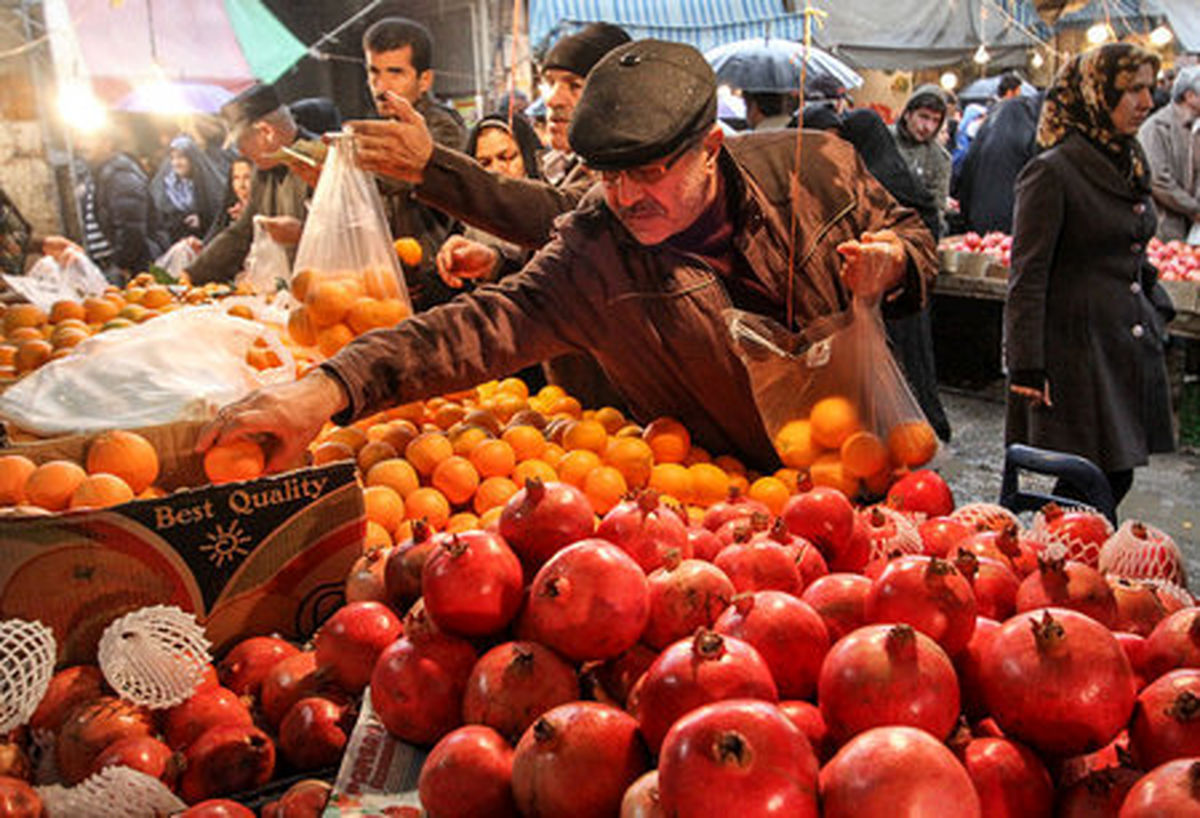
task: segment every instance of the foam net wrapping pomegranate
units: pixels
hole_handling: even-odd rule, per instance
[[[1041,544],[1046,553],[1053,555],[1065,552],[1067,559],[1078,561],[1094,568],[1098,567],[1101,548],[1114,532],[1111,523],[1097,511],[1087,506],[1064,508],[1051,503],[1035,514],[1028,536],[1031,541]]]
[[[1099,555],[1099,569],[1102,573],[1132,579],[1157,580],[1172,584],[1179,589],[1187,589],[1187,579],[1181,552],[1171,537],[1159,529],[1140,521],[1128,520],[1104,544]]]
[[[1011,523],[1020,531],[1024,528],[1015,514],[1002,506],[996,504],[979,502],[965,504],[959,507],[950,514],[950,518],[964,525],[973,530],[999,530]]]
[[[910,555],[923,554],[923,543],[916,525],[908,515],[883,505],[877,505],[864,510],[861,515],[870,532],[871,546],[870,559],[874,560],[888,557],[897,553]]]
[[[104,818],[119,815],[139,816],[146,815],[173,815],[187,809],[187,805],[161,781],[154,777],[125,766],[110,766],[101,770],[74,787],[54,785],[37,788],[49,818]]]
[[[17,618],[0,622],[0,733],[4,733],[26,723],[45,694],[53,673],[56,655],[56,642],[50,629],[38,622],[28,622]]]
[[[165,708],[179,704],[190,697],[202,680],[205,667],[211,660],[208,650],[209,643],[194,616],[172,606],[153,606],[134,611],[113,621],[101,636],[98,649],[98,663],[106,680],[121,697],[136,704],[152,708]]]

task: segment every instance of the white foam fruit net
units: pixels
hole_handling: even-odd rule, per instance
[[[105,679],[121,697],[136,704],[152,708],[171,707],[188,699],[203,679],[205,665],[212,660],[208,652],[209,643],[194,616],[172,606],[153,606],[134,611],[113,621],[104,632],[99,642],[98,662]]]
[[[57,646],[51,630],[39,622],[28,622],[17,618],[0,621],[0,733],[7,732],[26,723],[45,694],[52,676],[56,659]]]
[[[950,518],[973,530],[1001,530],[1009,524],[1015,525],[1019,532],[1022,527],[1019,520],[1015,514],[1006,508],[997,504],[980,502],[966,504],[956,509],[950,514]]]
[[[1104,573],[1132,579],[1146,579],[1161,580],[1183,588],[1188,585],[1182,554],[1173,539],[1163,531],[1148,524],[1134,520],[1128,520],[1105,542],[1099,554],[1099,569]]]
[[[186,810],[188,806],[157,778],[125,766],[109,766],[95,773],[74,787],[54,785],[37,788],[47,815],[51,818],[107,818],[111,816],[170,816]]]
[[[884,505],[875,505],[863,510],[861,514],[870,531],[871,547],[870,560],[886,558],[898,552],[903,555],[922,554],[924,549],[922,540],[917,527],[908,515]]]
[[[1042,509],[1035,514],[1028,535],[1030,540],[1041,545],[1050,553],[1055,547],[1060,545],[1064,548],[1067,559],[1077,561],[1096,569],[1099,563],[1100,552],[1104,542],[1086,541],[1054,530],[1045,513]],[[1090,506],[1081,505],[1062,509],[1064,513],[1082,512],[1093,514],[1102,522],[1110,539],[1113,533],[1112,525],[1104,516]]]

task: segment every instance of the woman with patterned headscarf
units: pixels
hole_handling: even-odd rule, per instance
[[[1132,485],[1134,467],[1146,464],[1149,454],[1172,450],[1173,440],[1163,345],[1172,308],[1145,253],[1156,226],[1147,162],[1136,137],[1138,128],[1152,110],[1151,94],[1160,60],[1137,46],[1118,43],[1092,50],[1069,61],[1048,91],[1038,126],[1038,143],[1043,152],[1028,163],[1017,180],[1012,268],[1005,311],[1006,360],[1009,382],[1006,440],[1085,456],[1105,471],[1117,504]],[[1061,481],[1054,493],[1079,498],[1079,491]]]

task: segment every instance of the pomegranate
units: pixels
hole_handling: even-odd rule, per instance
[[[1047,548],[1057,545],[1065,549],[1067,559],[1080,562],[1094,569],[1098,567],[1100,552],[1105,543],[1114,532],[1112,525],[1104,516],[1095,511],[1084,509],[1065,509],[1055,503],[1050,503],[1043,507],[1035,519],[1030,536]]]
[[[1027,614],[1019,614],[1006,621],[983,649],[981,683],[987,708],[1008,737],[1023,741],[1042,753],[1061,756],[1078,755],[1108,744],[1129,720],[1136,694],[1133,672],[1119,643],[1105,627],[1087,616],[1066,608],[1051,608]]]
[[[1047,607],[1060,607],[1080,611],[1110,629],[1115,624],[1117,611],[1115,598],[1107,583],[1099,572],[1079,562],[1053,558],[1042,558],[1039,562],[1039,570],[1024,579],[1018,590],[1016,602],[1018,612],[1024,612]]]
[[[750,540],[771,542],[784,546],[792,556],[800,575],[800,585],[801,591],[817,579],[828,574],[829,570],[819,550],[804,538],[791,534],[781,519],[777,517],[768,531],[757,533]]]
[[[89,775],[109,766],[125,766],[159,779],[169,787],[173,787],[180,770],[179,757],[164,743],[148,735],[142,735],[119,740],[109,745],[98,755]]]
[[[701,526],[694,526],[688,529],[688,538],[694,558],[711,562],[725,545],[718,539],[714,533]]]
[[[980,798],[983,815],[998,818],[1052,818],[1054,804],[1054,788],[1049,774],[1044,765],[1030,749],[1016,742],[1001,738],[976,738],[968,742],[960,756]]]
[[[976,602],[970,584],[951,563],[935,557],[909,556],[894,559],[885,567],[865,601],[868,620],[879,623],[907,623],[934,639],[951,657],[965,648],[973,631],[976,614]]]
[[[906,624],[866,626],[846,636],[831,648],[820,670],[817,700],[834,742],[839,745],[861,732],[881,725],[906,725],[921,728],[943,741],[950,733],[958,717],[960,696],[954,668],[944,651],[930,638]]]
[[[1113,741],[1096,751],[1063,759],[1055,759],[1055,768],[1051,772],[1059,788],[1065,788],[1087,777],[1096,771],[1120,767],[1134,768],[1133,758],[1129,748],[1129,730],[1122,730]]]
[[[684,560],[693,556],[687,528],[677,512],[661,503],[657,492],[647,489],[636,493],[616,505],[604,516],[596,530],[595,537],[611,542],[630,555],[647,574],[663,565],[665,554],[674,551]]]
[[[594,677],[606,694],[620,705],[627,707],[632,688],[658,657],[659,651],[651,648],[640,642],[616,658],[600,665],[593,670]]]
[[[781,516],[790,531],[817,546],[831,570],[859,570],[868,558],[863,553],[861,563],[855,564],[860,556],[850,545],[858,546],[862,543],[851,543],[855,525],[855,512],[848,499],[838,490],[826,487],[817,487],[806,492],[792,496],[785,505]]]
[[[418,785],[420,800],[430,818],[475,818],[479,816],[494,816],[498,818],[518,818],[512,791],[513,749],[501,735],[489,727],[473,725],[459,728],[444,736],[431,750],[421,770]]]
[[[1119,767],[1095,771],[1076,782],[1060,789],[1056,804],[1055,818],[1119,818],[1119,813],[1128,793],[1142,776],[1140,771],[1127,767]]]
[[[1178,547],[1169,535],[1154,527],[1140,521],[1128,521],[1104,544],[1100,554],[1098,568],[1102,573],[1135,579],[1146,579],[1162,581],[1177,586],[1186,586],[1186,575],[1183,557]]]
[[[916,526],[907,516],[886,506],[874,505],[858,513],[858,520],[865,529],[870,542],[870,559],[873,560],[900,555],[917,555],[923,553],[923,544]]]
[[[872,580],[858,574],[844,573],[834,573],[817,580],[804,591],[800,598],[812,607],[825,622],[832,643],[869,622],[866,613],[866,600],[873,586]]]
[[[649,758],[639,735],[637,721],[624,712],[608,705],[591,702],[576,702],[558,706],[544,714],[526,730],[516,747],[512,765],[512,788],[518,808],[523,816],[571,816],[575,818],[608,818],[618,812],[624,792],[649,766]]]
[[[649,614],[649,592],[645,574],[629,555],[604,540],[588,539],[558,551],[538,572],[533,581],[519,631],[527,638],[543,643],[573,661],[613,658],[632,647],[644,630]]]
[[[1008,562],[986,557],[978,557],[970,551],[960,551],[953,561],[959,572],[969,580],[975,599],[977,615],[1000,621],[1005,620],[1016,612],[1016,597],[1021,581],[1013,571]]]
[[[654,769],[645,773],[631,784],[623,796],[620,809],[620,818],[668,818],[662,808],[658,783],[658,770]]]
[[[278,801],[275,818],[317,818],[323,814],[332,792],[332,786],[323,780],[305,779],[293,784]]]
[[[392,548],[384,568],[384,580],[388,603],[395,611],[402,612],[408,609],[421,595],[421,587],[424,564],[434,549],[433,531],[424,520],[415,520],[412,525],[412,537]]]
[[[982,818],[980,800],[968,773],[945,745],[924,731],[904,726],[886,726],[868,730],[851,739],[821,771],[819,781],[824,818],[865,818],[877,816],[920,816],[924,818]]]
[[[208,799],[194,805],[178,814],[177,818],[255,818],[255,813],[248,808],[234,801],[227,799]]]
[[[715,532],[717,539],[725,546],[735,542],[745,542],[758,534],[769,531],[772,525],[772,519],[770,514],[756,511],[745,517],[737,517],[728,521]]]
[[[295,702],[304,697],[317,694],[332,687],[325,671],[318,671],[315,651],[303,651],[277,662],[269,669],[261,684],[260,709],[268,724],[276,729],[283,717]]]
[[[814,694],[821,665],[830,646],[827,628],[819,615],[807,604],[793,596],[777,591],[761,591],[754,593],[738,595],[731,606],[718,618],[712,629],[718,633],[743,640],[758,650],[770,670],[780,696],[787,698],[806,699]]]
[[[344,700],[321,697],[307,697],[296,702],[288,711],[281,723],[279,731],[279,748],[286,760],[294,767],[300,770],[310,770],[337,764],[342,757],[350,732],[353,728],[354,713]]]
[[[319,629],[314,638],[316,664],[319,668],[326,669],[331,679],[349,693],[359,693],[369,682],[372,669],[381,652],[403,634],[402,622],[391,609],[380,602],[352,602],[337,610]]]
[[[778,703],[779,710],[797,727],[805,734],[819,761],[823,763],[831,757],[836,749],[831,740],[828,729],[819,707],[808,701],[787,700]]]
[[[1147,638],[1146,653],[1146,680],[1151,681],[1171,670],[1178,668],[1200,668],[1200,608],[1183,608],[1171,614],[1158,623]]]
[[[755,648],[740,639],[724,636],[701,628],[693,638],[678,641],[664,650],[646,672],[639,686],[632,710],[638,718],[642,733],[652,751],[657,752],[670,726],[682,715],[704,704],[724,699],[747,698],[777,702],[778,693],[768,665]]]
[[[468,678],[477,658],[473,646],[463,639],[437,631],[422,611],[412,611],[405,621],[406,635],[385,649],[375,665],[370,688],[371,702],[385,728],[398,737],[415,744],[431,744],[462,723],[461,704]]]
[[[695,632],[698,627],[710,627],[734,596],[735,588],[727,575],[715,565],[698,559],[681,560],[678,554],[667,554],[663,567],[648,575],[649,609],[648,620],[641,639],[650,646],[660,649]]]
[[[953,658],[958,676],[964,714],[972,718],[979,718],[987,713],[980,680],[982,656],[988,641],[1000,629],[1000,622],[981,616],[976,619],[975,629],[965,649]]]
[[[166,711],[163,730],[166,742],[172,750],[183,749],[209,728],[221,724],[253,725],[253,719],[247,705],[231,690],[219,686],[196,693],[180,704]]]
[[[766,505],[745,495],[739,486],[730,486],[726,499],[713,504],[706,511],[700,524],[707,530],[715,532],[733,520],[747,519],[756,513],[770,517],[770,511]]]
[[[508,501],[500,517],[500,535],[517,554],[528,569],[536,571],[562,548],[592,535],[595,527],[595,517],[590,503],[582,491],[570,484],[554,481],[543,483],[535,478],[527,480],[525,486]]]
[[[954,509],[953,495],[946,481],[935,471],[923,469],[908,473],[892,484],[887,494],[886,503],[891,508],[911,516],[921,515],[927,519],[951,514]]]
[[[27,739],[18,735],[24,731],[17,730],[5,736],[0,736],[0,777],[18,778],[24,780],[32,780],[33,772],[32,762],[26,747]]]
[[[1175,759],[1200,756],[1200,670],[1183,669],[1170,672],[1160,677],[1139,693],[1129,727],[1130,747],[1134,760],[1143,769],[1148,770]]]
[[[781,815],[818,818],[817,790],[818,760],[803,733],[773,704],[757,700],[735,699],[706,704],[682,716],[669,730],[662,745],[659,761],[659,789],[662,808],[667,815]]]
[[[1114,596],[1116,612],[1112,629],[1118,631],[1123,631],[1147,637],[1159,622],[1167,616],[1167,610],[1152,585],[1141,581],[1109,576],[1107,581]]]
[[[94,768],[97,757],[109,746],[119,740],[140,736],[150,736],[154,731],[153,718],[147,710],[112,696],[103,696],[76,706],[63,721],[55,747],[55,758],[59,773],[67,784],[73,785],[85,778]]]
[[[299,653],[299,649],[278,637],[271,636],[247,638],[234,646],[217,665],[220,684],[239,695],[259,696],[263,680],[274,665],[280,661]]]
[[[1194,758],[1178,759],[1164,764],[1149,772],[1131,788],[1120,810],[1120,818],[1159,818],[1164,815],[1173,818],[1200,818],[1200,759]]]
[[[37,792],[27,783],[17,778],[5,776],[0,776],[0,814],[8,818],[41,818],[45,815],[41,799]]]
[[[29,727],[35,731],[46,731],[57,732],[66,718],[76,706],[101,697],[106,687],[101,671],[94,665],[81,665],[63,669],[53,675],[43,697],[29,720]]]
[[[715,565],[729,577],[736,591],[740,593],[764,590],[776,590],[791,594],[799,594],[802,589],[800,574],[794,558],[785,547],[769,540],[734,542],[722,549],[714,561]]]
[[[184,769],[179,782],[180,793],[185,801],[192,804],[207,799],[261,787],[271,779],[275,765],[275,746],[267,735],[255,727],[238,725],[219,725],[209,729],[187,748]]]
[[[389,601],[385,578],[385,570],[392,548],[377,545],[369,549],[355,561],[348,573],[345,586],[346,602],[374,601],[384,603]]]
[[[1147,680],[1146,675],[1147,638],[1132,633],[1121,631],[1115,631],[1114,635],[1122,647],[1129,661],[1135,675],[1136,689],[1141,690],[1145,685]]]
[[[972,530],[962,523],[946,516],[939,516],[925,520],[918,525],[918,533],[921,538],[923,546],[923,553],[931,556],[946,557],[954,550],[965,543],[972,535]]]
[[[494,647],[479,659],[470,672],[462,705],[463,721],[468,724],[481,724],[492,728],[510,741],[515,742],[538,716],[556,706],[580,698],[580,685],[573,668],[551,650],[534,642],[511,642]]]
[[[516,555],[497,535],[482,531],[467,531],[459,533],[435,535],[434,550],[424,565],[422,579],[422,595],[429,615],[441,629],[464,636],[483,636],[499,631],[508,625],[521,605],[524,584],[521,564]]]

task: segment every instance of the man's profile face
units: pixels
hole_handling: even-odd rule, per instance
[[[929,108],[919,107],[910,112],[907,121],[907,126],[910,133],[918,142],[929,142],[936,134],[941,126],[944,116],[941,111]]]
[[[548,111],[547,120],[551,147],[560,151],[569,151],[568,133],[571,118],[582,93],[585,83],[585,77],[563,69],[546,69],[542,74],[551,87],[546,103]]]
[[[412,46],[405,45],[401,48],[383,52],[367,50],[365,54],[366,59],[367,81],[376,110],[381,116],[394,117],[394,95],[404,98],[411,104],[415,104],[432,86],[434,73],[431,69],[418,73],[412,64]]]

